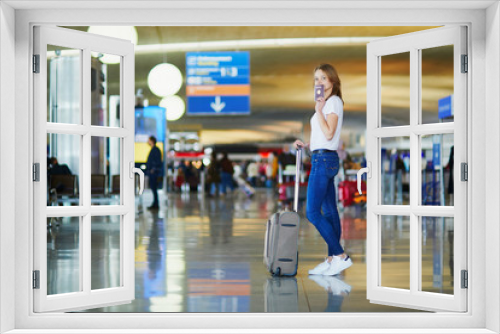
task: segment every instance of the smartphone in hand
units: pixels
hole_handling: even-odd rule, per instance
[[[322,85],[316,85],[314,89],[315,91],[315,101],[317,101],[320,97],[324,98],[324,86]]]

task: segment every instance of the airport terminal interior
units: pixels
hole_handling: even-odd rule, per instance
[[[146,190],[139,196],[137,177],[135,204],[135,299],[127,304],[90,309],[86,312],[420,312],[415,310],[371,303],[367,298],[367,191],[364,185],[360,194],[356,189],[356,171],[366,166],[366,44],[381,38],[430,29],[435,27],[139,27],[64,27],[71,29],[127,39],[135,45],[135,166],[146,173]],[[300,166],[299,212],[300,216],[298,272],[295,276],[273,277],[263,263],[264,243],[268,220],[273,213],[292,209],[296,164],[294,140],[310,140],[310,119],[314,112],[313,69],[324,62],[335,66],[341,79],[344,104],[344,117],[339,150],[340,166],[335,185],[342,230],[341,243],[354,265],[336,276],[309,275],[308,271],[326,259],[327,247],[317,230],[306,218],[306,192],[312,153],[305,149]],[[47,206],[81,206],[81,177],[91,169],[91,205],[106,207],[120,204],[124,197],[120,178],[124,168],[123,143],[119,137],[92,137],[89,167],[83,163],[81,138],[76,134],[47,132]],[[55,295],[80,291],[82,217],[47,217],[47,295]],[[75,50],[55,45],[47,48],[47,123],[80,124],[80,88],[79,83],[81,54]],[[422,275],[421,290],[453,295],[455,284],[453,262],[453,217],[422,217],[419,225]],[[443,46],[421,51],[422,124],[453,122],[453,46]],[[421,205],[454,206],[453,160],[454,137],[452,133],[421,135],[420,154]],[[123,256],[122,216],[114,215],[91,216],[91,284],[93,290],[118,288],[123,280],[121,268]],[[91,125],[111,128],[119,126],[122,85],[120,56],[96,53],[92,55],[91,98]],[[410,220],[405,215],[387,215],[380,218],[382,286],[400,289],[410,289]],[[389,127],[405,126],[410,120],[410,53],[403,53],[381,57],[381,125]],[[410,205],[410,175],[419,171],[417,167],[410,169],[410,137],[387,137],[380,140],[381,179],[380,200],[382,205]],[[148,174],[149,136],[154,136],[162,155],[160,174]],[[232,164],[229,182],[215,180],[210,167],[226,153]],[[150,182],[153,176],[158,184],[159,203],[155,208]]]

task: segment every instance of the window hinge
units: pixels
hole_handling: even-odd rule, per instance
[[[461,273],[461,288],[463,289],[467,289],[468,287],[468,271],[466,270],[462,270]]]
[[[40,55],[36,54],[34,55],[33,56],[33,73],[40,73]]]
[[[461,73],[468,73],[468,56],[466,55],[461,55]]]
[[[461,181],[468,181],[468,164],[466,163],[461,163]]]
[[[40,289],[40,271],[38,270],[34,270],[33,273],[33,289]]]
[[[38,182],[40,181],[40,163],[34,163],[33,166],[33,181]]]

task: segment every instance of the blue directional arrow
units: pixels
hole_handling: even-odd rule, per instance
[[[205,114],[209,115],[222,114],[250,114],[250,96],[216,96],[218,97],[210,96],[191,96],[187,98],[188,109],[190,115],[197,114],[195,115]]]

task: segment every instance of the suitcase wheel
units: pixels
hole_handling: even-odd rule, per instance
[[[281,272],[281,268],[279,266],[274,273],[274,276],[280,276]]]

